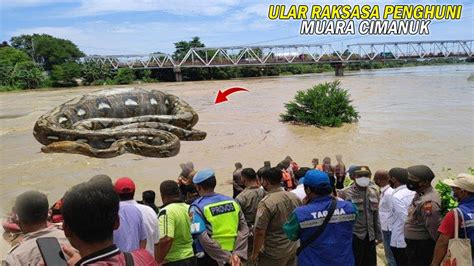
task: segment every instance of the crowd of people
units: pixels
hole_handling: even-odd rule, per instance
[[[236,163],[233,173],[233,197],[215,192],[218,177],[212,169],[207,168],[196,171],[192,162],[182,163],[178,180],[165,180],[159,185],[162,207],[155,206],[155,191],[144,190],[141,201],[135,201],[136,184],[131,178],[121,177],[114,181],[106,175],[98,175],[71,188],[50,209],[46,195],[37,191],[28,191],[18,196],[13,209],[19,226],[24,235],[22,241],[11,249],[2,263],[6,265],[37,265],[45,262],[35,241],[40,238],[52,237],[58,240],[68,265],[160,265],[181,266],[204,265],[261,265],[265,266],[314,265],[359,265],[368,266],[377,264],[376,245],[383,244],[387,265],[440,265],[451,255],[447,246],[454,236],[470,240],[471,250],[464,257],[471,260],[474,237],[474,176],[465,173],[443,182],[451,187],[460,206],[442,217],[440,196],[431,184],[435,176],[431,169],[424,165],[378,170],[373,174],[368,166],[354,165],[346,169],[339,154],[333,166],[329,157],[324,158],[322,165],[315,157],[311,167],[300,167],[289,155],[273,168],[268,161],[260,169],[246,168],[240,163]]]

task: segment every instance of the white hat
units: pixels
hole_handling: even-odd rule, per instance
[[[446,179],[442,181],[442,182],[451,187],[455,187],[460,188],[469,192],[473,192],[474,194],[474,176],[469,174],[463,173],[462,173],[458,175],[456,179]]]

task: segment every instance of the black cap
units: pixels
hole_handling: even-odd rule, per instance
[[[408,173],[422,180],[427,181],[431,181],[433,180],[435,176],[431,169],[428,166],[424,165],[414,165],[416,166],[411,166],[407,168]]]
[[[358,177],[365,176],[369,177],[371,176],[371,172],[368,166],[356,166],[353,170],[354,175]]]

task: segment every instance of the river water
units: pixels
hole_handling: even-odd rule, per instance
[[[194,142],[182,142],[180,153],[176,157],[163,159],[149,158],[128,154],[110,159],[100,159],[68,154],[41,154],[41,146],[32,135],[32,129],[37,118],[54,107],[70,99],[106,87],[83,87],[68,89],[17,92],[0,94],[0,209],[3,216],[10,209],[16,196],[25,191],[33,189],[46,193],[51,203],[61,197],[68,188],[97,174],[107,174],[114,178],[129,176],[137,183],[137,199],[142,191],[150,189],[158,191],[160,182],[167,179],[175,179],[180,172],[179,163],[193,161],[196,168],[211,167],[215,169],[218,181],[218,191],[231,195],[230,181],[234,163],[239,161],[246,167],[260,168],[265,160],[270,160],[274,166],[288,154],[302,166],[309,166],[312,158],[334,157],[341,153],[347,166],[353,163],[368,165],[372,170],[423,164],[430,166],[440,179],[447,175],[443,169],[451,168],[452,173],[464,172],[474,165],[474,65],[450,65],[348,72],[340,79],[343,87],[348,89],[361,117],[359,122],[337,128],[319,128],[286,124],[279,121],[279,114],[284,111],[284,103],[292,99],[297,90],[306,89],[321,82],[332,81],[336,79],[333,73],[218,81],[142,84],[135,87],[160,90],[177,95],[189,103],[199,112],[200,120],[195,128],[206,131],[208,135],[204,141]],[[240,85],[251,91],[237,93],[229,97],[230,101],[217,105],[213,103],[217,90]],[[8,247],[2,242],[0,258]]]

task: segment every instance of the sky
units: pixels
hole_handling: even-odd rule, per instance
[[[194,36],[199,36],[207,47],[246,45],[330,43],[337,47],[355,43],[394,41],[474,39],[474,0],[452,1],[416,1],[400,0],[378,1],[364,1],[364,4],[463,4],[462,20],[453,21],[433,21],[430,26],[430,36],[389,36],[299,35],[300,21],[275,21],[267,18],[269,4],[304,4],[308,5],[319,4],[359,4],[357,0],[335,1],[327,0],[317,1],[299,0],[295,1],[285,0],[275,1],[219,0],[0,0],[0,41],[9,41],[12,36],[18,36],[22,34],[43,33],[73,41],[82,51],[89,55],[134,54],[144,54],[157,52],[172,53],[174,49],[174,43],[183,40],[189,40]]]

